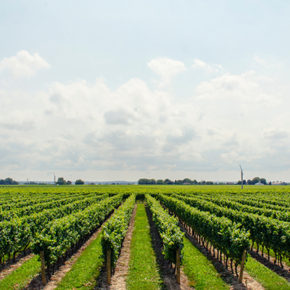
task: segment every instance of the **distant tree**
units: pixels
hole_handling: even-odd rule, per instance
[[[56,184],[61,185],[65,185],[66,183],[65,179],[63,177],[59,177],[56,183]]]
[[[156,182],[156,184],[160,185],[164,184],[164,183],[162,179],[158,179]]]
[[[75,185],[83,185],[84,183],[84,181],[80,179],[78,179],[75,181]]]
[[[174,184],[178,185],[182,185],[183,184],[183,180],[176,180],[175,179]]]
[[[147,179],[145,178],[141,178],[138,180],[138,184],[147,184]]]
[[[241,184],[241,180],[240,179],[237,183],[239,186]],[[243,180],[243,184],[247,184],[247,181],[245,180]]]
[[[206,181],[206,185],[213,185],[213,182],[211,181]]]
[[[142,178],[138,180],[138,184],[156,184],[156,180],[154,179],[152,179]]]
[[[253,185],[259,183],[259,182],[266,185],[267,183],[266,179],[265,178],[255,177],[251,180],[252,179],[248,179],[247,181],[248,186],[249,185]]]
[[[254,177],[252,180],[253,184],[255,184],[259,182],[260,182],[260,178],[258,177]]]
[[[167,178],[167,179],[164,180],[164,184],[173,184],[174,182]]]
[[[8,178],[2,179],[0,181],[0,185],[17,185],[18,183],[18,182],[9,177]]]
[[[71,185],[72,183],[69,179],[66,183],[67,185]]]
[[[186,179],[183,179],[183,184],[192,184],[192,180],[188,178],[184,178]]]

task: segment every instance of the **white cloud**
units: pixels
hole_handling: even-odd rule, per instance
[[[193,68],[202,70],[208,73],[216,73],[223,72],[223,67],[221,65],[217,64],[209,64],[199,59],[194,59],[194,62],[192,66]]]
[[[164,86],[168,85],[173,77],[177,75],[186,70],[185,66],[183,62],[167,58],[157,58],[152,60],[148,63],[148,67],[154,72],[158,75],[159,75],[161,79],[161,83],[160,86]]]
[[[15,171],[40,172],[56,171],[69,172],[73,176],[85,172],[93,179],[113,179],[126,173],[129,179],[139,178],[143,173],[156,178],[155,172],[170,173],[177,178],[179,173],[191,177],[198,177],[196,172],[214,172],[236,168],[241,161],[244,167],[260,170],[274,166],[278,167],[281,160],[290,157],[289,146],[289,96],[290,88],[281,90],[277,82],[252,71],[239,74],[226,73],[198,84],[192,98],[184,99],[170,93],[166,86],[156,88],[151,88],[145,80],[133,77],[114,90],[101,79],[91,82],[81,80],[64,83],[60,82],[49,84],[48,88],[32,93],[20,88],[0,88],[0,139],[1,172]],[[182,71],[181,67],[166,77],[160,73],[163,80],[172,78],[178,71]],[[288,163],[284,161],[282,166],[287,167]]]
[[[8,73],[8,74],[13,76],[16,77],[30,77],[34,75],[38,70],[42,69],[46,69],[50,67],[50,65],[41,57],[37,53],[31,54],[27,51],[23,50],[18,52],[15,56],[5,58],[0,61],[0,72]]]

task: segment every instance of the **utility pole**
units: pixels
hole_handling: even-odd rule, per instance
[[[243,170],[240,164],[241,174],[241,189],[243,189]]]
[[[56,183],[56,178],[55,173],[53,173],[54,175],[54,186]]]

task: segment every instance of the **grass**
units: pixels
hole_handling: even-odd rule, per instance
[[[131,244],[130,251],[130,255],[129,272],[126,283],[128,289],[149,289],[147,290],[156,289],[162,289],[162,281],[159,274],[155,254],[151,243],[150,228],[146,213],[144,204],[140,203],[137,206],[134,229]]]
[[[93,240],[87,248],[83,251],[81,255],[74,264],[69,272],[65,276],[62,280],[57,287],[57,289],[76,289],[74,288],[83,289],[93,289],[96,283],[96,281],[99,275],[104,262],[102,255],[101,236],[101,231],[95,240]]]
[[[196,289],[229,289],[229,286],[224,282],[215,268],[211,262],[191,243],[188,239],[184,237],[183,262],[183,269],[185,273],[190,281],[190,286],[192,286]]]
[[[250,256],[248,255],[247,261],[245,265],[245,270],[256,280],[262,284],[262,286],[266,289],[276,290],[281,289],[290,289],[290,284],[283,278]]]
[[[0,289],[22,289],[29,283],[31,279],[39,273],[41,269],[41,264],[39,260],[38,256],[33,256],[32,258],[28,260],[10,274],[0,281]]]
[[[290,266],[290,259],[286,257],[283,257],[283,261],[289,268]],[[270,256],[273,258],[275,258],[275,254],[273,250],[271,248],[270,251]],[[254,242],[254,250],[253,248],[254,252],[255,252],[257,248],[257,244],[258,243]],[[265,249],[264,256],[267,260],[268,255],[266,254],[268,254],[266,250]]]

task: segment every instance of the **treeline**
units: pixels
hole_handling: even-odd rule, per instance
[[[231,184],[241,184],[241,181],[235,182],[224,182],[202,181],[192,180],[188,178],[177,180],[164,179],[155,179],[141,178],[138,180],[138,184],[143,185],[153,185],[182,185],[209,185],[218,184],[222,185]],[[267,183],[267,181],[265,178],[255,177],[252,179],[244,180],[243,183],[248,185],[263,184],[267,184],[271,185],[272,183],[271,182]]]
[[[265,178],[255,177],[253,179],[243,180],[243,184],[254,185],[258,183],[264,184],[264,185],[268,184]],[[241,184],[241,181],[238,181],[238,184]],[[269,182],[269,185],[271,185],[271,182]]]
[[[138,180],[138,184],[151,184],[166,185],[170,184],[181,185],[199,185],[197,184],[206,185],[211,185],[215,183],[211,181],[202,181],[192,180],[188,178],[187,178],[180,180],[175,180],[173,181],[167,178],[168,179],[156,179],[158,180],[152,179],[142,178]]]
[[[0,179],[0,185],[17,185],[18,183],[18,182],[9,177],[5,179]]]

